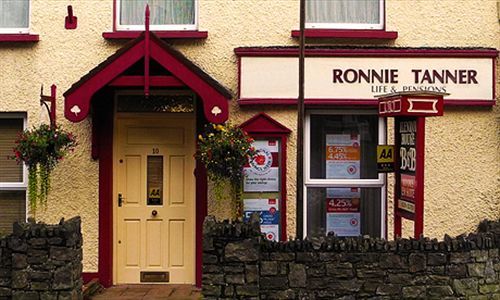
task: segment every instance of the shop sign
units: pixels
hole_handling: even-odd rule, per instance
[[[385,173],[394,172],[395,157],[394,146],[395,145],[378,145],[377,148],[377,169],[379,173]]]
[[[493,69],[495,60],[490,57],[339,57],[316,57],[310,56],[305,59],[306,68],[305,81],[305,100],[351,100],[355,102],[361,100],[375,99],[377,95],[398,92],[435,92],[448,93],[452,95],[452,100],[483,101],[491,101],[493,106],[495,99],[494,90],[495,82]],[[241,58],[240,91],[240,99],[244,100],[259,99],[271,99],[279,103],[280,100],[297,99],[298,58],[294,57],[273,57],[251,56]]]
[[[280,222],[279,203],[278,199],[244,199],[244,221],[248,221],[251,215],[255,212],[259,213],[260,217],[260,225],[261,231],[265,236],[268,240],[275,241],[279,241],[279,227]]]
[[[273,139],[273,140],[255,140],[252,145],[255,147],[257,153],[255,156],[244,168],[245,177],[244,182],[244,192],[279,192],[279,145],[278,141]]]

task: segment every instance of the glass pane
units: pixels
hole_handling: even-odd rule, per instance
[[[380,1],[378,0],[306,0],[306,23],[335,23],[378,24],[380,21],[380,8],[379,10]]]
[[[0,236],[12,233],[12,226],[14,222],[24,222],[26,219],[26,200],[25,191],[0,191]]]
[[[23,182],[23,165],[18,163],[13,159],[9,158],[14,155],[13,150],[15,146],[15,141],[23,130],[23,119],[15,118],[11,119],[0,119],[0,182]]]
[[[378,116],[374,115],[312,115],[310,133],[311,138],[310,145],[310,176],[314,179],[374,179],[378,178],[376,157],[376,147],[378,143]]]
[[[340,236],[351,236],[368,235],[372,237],[380,237],[381,231],[381,188],[307,188],[307,235],[315,235],[334,234]]]
[[[29,0],[0,0],[0,28],[29,28]]]
[[[147,156],[147,189],[148,193],[147,198],[147,205],[163,205],[163,156]]]
[[[150,12],[150,25],[170,25],[191,24],[195,24],[195,0],[120,0],[120,25],[144,25],[145,8],[147,3],[149,4]]]
[[[118,112],[150,112],[183,113],[189,113],[194,112],[194,95],[178,95],[152,95],[147,98],[142,95],[120,95],[118,98],[118,103],[117,108]]]

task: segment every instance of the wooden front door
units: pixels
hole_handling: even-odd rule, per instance
[[[142,283],[149,282],[194,283],[195,277],[195,179],[193,174],[195,163],[193,156],[195,152],[195,114],[177,114],[172,116],[150,117],[117,118],[115,137],[114,166],[114,213],[115,283]]]

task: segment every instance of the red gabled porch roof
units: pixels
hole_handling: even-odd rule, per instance
[[[191,89],[201,97],[205,116],[210,123],[222,123],[228,119],[228,100],[232,98],[231,92],[206,73],[183,55],[164,42],[151,32],[143,32],[138,38],[130,42],[97,66],[75,83],[63,94],[65,98],[65,117],[72,122],[79,122],[86,118],[89,113],[92,96],[102,88],[108,85],[141,59],[147,56],[154,60],[171,73],[173,77]]]

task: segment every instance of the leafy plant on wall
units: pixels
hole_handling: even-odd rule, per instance
[[[57,164],[61,160],[70,152],[72,152],[77,144],[73,134],[55,126],[51,126],[44,124],[30,130],[28,129],[21,133],[19,137],[16,141],[16,146],[13,150],[15,155],[12,157],[20,163],[25,163],[28,169],[28,197],[31,211],[34,215],[38,206],[46,207],[48,194],[50,190],[50,174]]]
[[[252,145],[253,139],[239,127],[227,123],[225,124],[210,124],[206,126],[204,133],[198,136],[198,149],[195,156],[204,164],[207,170],[208,178],[213,184],[213,189],[215,198],[220,201],[224,196],[227,185],[229,185],[233,208],[233,217],[237,218],[241,218],[243,213],[242,188],[243,188],[243,168],[248,161],[255,156],[256,152]]]

